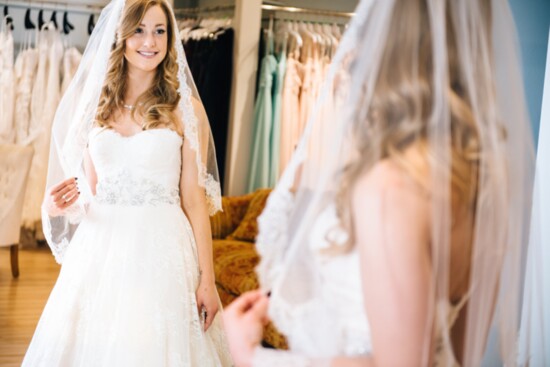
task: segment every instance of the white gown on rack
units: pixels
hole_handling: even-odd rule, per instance
[[[15,98],[14,73],[14,40],[11,31],[0,32],[0,144],[10,144],[14,143],[15,137],[13,125],[13,121]]]
[[[123,137],[111,129],[94,128],[90,134],[89,149],[98,177],[96,193],[66,252],[59,277],[46,306],[22,366],[156,366],[186,366],[191,367],[230,366],[231,362],[219,315],[207,332],[203,332],[197,309],[195,292],[199,281],[197,248],[191,226],[180,205],[179,188],[182,137],[169,129],[155,129],[144,131],[130,137]]]
[[[38,62],[38,53],[36,49],[30,48],[20,52],[15,63],[16,90],[15,105],[15,117],[14,122],[16,134],[16,143],[20,145],[29,145],[29,126],[31,117],[31,113],[30,109],[31,105],[32,89]]]
[[[35,151],[31,168],[24,205],[23,214],[24,226],[34,228],[36,223],[40,223],[41,215],[40,207],[45,190],[48,168],[50,136],[54,117],[61,95],[61,77],[60,72],[64,49],[59,32],[54,27],[42,31],[39,44],[39,61],[36,82],[32,93],[30,137]],[[37,239],[43,239],[42,232],[37,230]]]
[[[82,54],[73,46],[65,51],[63,58],[63,78],[61,90],[61,95],[63,95],[69,85],[77,70],[79,65],[82,58]]]

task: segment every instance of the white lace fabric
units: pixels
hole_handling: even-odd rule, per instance
[[[109,129],[93,129],[89,141],[89,149],[99,180],[98,194],[90,203],[75,232],[70,244],[58,255],[63,264],[59,278],[49,299],[22,366],[128,366],[231,367],[232,363],[223,331],[220,312],[206,334],[198,312],[195,293],[199,282],[198,252],[192,227],[179,204],[178,188],[182,138],[169,129],[148,130],[127,139]]]

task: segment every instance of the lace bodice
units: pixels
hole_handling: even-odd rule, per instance
[[[123,136],[111,129],[103,128],[94,128],[91,133],[89,144],[89,150],[98,179],[96,191],[95,201],[104,204],[132,206],[167,204],[179,205],[179,186],[181,167],[181,152],[182,138],[175,132],[169,129],[156,129],[146,130],[129,137]]]
[[[327,237],[327,231],[337,228],[338,220],[334,207],[330,207],[320,215],[311,232],[309,245],[315,257],[315,263],[322,288],[316,292],[316,297],[293,309],[291,320],[287,318],[286,310],[283,315],[278,312],[279,305],[275,293],[272,298],[270,314],[273,318],[276,325],[282,327],[282,331],[288,338],[291,349],[312,357],[326,357],[342,355],[350,356],[367,354],[372,351],[372,347],[369,324],[364,309],[358,251],[355,249],[346,254],[337,256],[324,255],[322,250],[330,247]],[[343,233],[336,234],[331,235],[343,236]]]
[[[331,358],[338,356],[353,356],[368,355],[373,353],[370,327],[363,300],[363,293],[361,281],[361,266],[357,247],[344,254],[332,255],[323,250],[330,246],[328,238],[334,243],[344,243],[347,239],[347,233],[341,228],[334,205],[329,205],[321,214],[316,221],[309,236],[309,247],[313,255],[316,283],[320,288],[311,292],[314,296],[305,302],[297,302],[289,303],[285,297],[278,281],[286,272],[284,256],[277,250],[281,239],[286,240],[285,232],[281,226],[288,224],[284,219],[292,209],[293,203],[285,190],[276,190],[268,202],[269,210],[265,210],[259,219],[260,233],[257,241],[260,253],[271,270],[269,273],[260,267],[260,275],[274,284],[270,301],[269,316],[280,331],[287,336],[291,352],[272,351],[260,348],[256,351],[253,364],[256,367],[269,367],[280,366],[299,367],[320,366],[321,360],[329,366]],[[436,342],[436,350],[432,366],[458,366],[452,351],[443,342],[440,336]],[[439,311],[448,318],[448,325],[452,327],[460,310],[468,299],[466,295],[461,302],[454,306],[445,301],[439,302],[437,307]],[[304,280],[293,278],[293,282],[299,283]]]

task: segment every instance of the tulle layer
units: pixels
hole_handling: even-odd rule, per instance
[[[231,366],[220,319],[218,316],[210,329],[204,334],[197,309],[195,293],[199,279],[197,251],[190,223],[178,205],[167,205],[139,207],[94,204],[90,206],[88,214],[75,233],[68,250],[57,282],[51,294],[24,361],[25,366]]]

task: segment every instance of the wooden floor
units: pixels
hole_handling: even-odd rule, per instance
[[[9,248],[0,248],[0,367],[19,366],[34,332],[36,325],[58,275],[60,267],[55,262],[47,245],[45,248],[19,250],[19,263],[20,275],[18,279],[13,279],[11,273]]]

